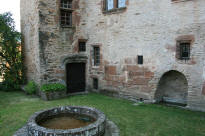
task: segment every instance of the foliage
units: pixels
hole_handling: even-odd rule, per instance
[[[71,97],[53,101],[44,101],[34,96],[28,96],[21,92],[0,92],[0,131],[0,136],[10,136],[14,134],[18,129],[25,125],[31,115],[41,110],[55,107],[59,106],[72,105],[87,106],[96,108],[104,112],[108,119],[113,121],[120,129],[120,136],[204,136],[205,132],[205,113],[201,112],[195,112],[173,107],[169,107],[162,105],[146,104],[138,106],[133,105],[133,103],[129,101],[109,97],[98,94],[91,93],[87,95],[79,95]]]
[[[18,84],[14,84],[14,83],[12,79],[7,79],[7,80],[1,83],[0,84],[0,91],[7,91],[14,90],[12,91],[16,90],[20,90],[20,85]]]
[[[37,90],[37,86],[34,81],[29,81],[29,82],[25,87],[25,92],[28,94],[34,94]]]
[[[62,91],[66,89],[65,85],[63,85],[59,83],[55,83],[51,84],[46,84],[42,85],[41,90],[41,91],[46,92],[58,91]]]
[[[21,44],[20,42],[21,38],[21,34],[15,30],[15,24],[13,19],[12,18],[12,14],[10,13],[3,13],[5,14],[0,14],[0,76],[4,77],[3,78],[3,84],[7,87],[4,87],[5,90],[9,90],[18,89],[22,83],[23,81],[23,75],[22,71],[23,67],[22,61]]]

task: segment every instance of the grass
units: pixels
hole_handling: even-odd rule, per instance
[[[205,113],[201,112],[195,112],[181,109],[173,107],[168,107],[161,105],[156,105],[152,104],[148,105],[144,104],[138,106],[134,106],[132,102],[124,100],[112,98],[105,96],[93,93],[86,95],[73,96],[68,98],[52,101],[43,101],[36,97],[28,96],[21,92],[0,92],[0,136],[10,136],[16,131],[24,125],[28,119],[33,113],[43,109],[49,108],[57,106],[72,105],[76,105],[89,106],[94,107],[104,112],[109,119],[116,123],[119,127],[121,136],[205,136]]]

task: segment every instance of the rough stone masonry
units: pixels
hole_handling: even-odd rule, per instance
[[[67,64],[80,63],[85,63],[85,91],[94,91],[124,98],[154,101],[165,101],[183,104],[192,109],[205,111],[205,14],[205,0],[199,0],[113,0],[114,5],[110,11],[108,4],[111,0],[72,0],[72,25],[69,27],[62,27],[61,23],[62,19],[61,4],[63,0],[21,0],[21,28],[24,39],[24,46],[23,46],[25,58],[26,76],[28,80],[33,80],[39,84],[59,82],[68,85],[68,74],[69,68],[66,68]],[[82,52],[79,51],[79,41],[85,41],[86,51]],[[124,2],[124,6],[120,7],[115,3]],[[184,52],[188,59],[182,59]],[[95,46],[99,49],[97,53]],[[189,46],[183,45],[188,44]]]

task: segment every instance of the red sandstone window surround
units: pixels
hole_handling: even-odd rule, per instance
[[[189,60],[190,59],[190,55],[191,41],[178,41],[176,50],[177,58],[181,60]]]
[[[116,11],[118,11],[120,9],[125,9],[126,7],[126,1],[128,0],[104,0],[104,11],[108,12],[113,11],[111,12]]]
[[[60,18],[61,26],[64,27],[71,27],[72,25],[72,0],[61,0],[60,7]]]
[[[78,51],[81,52],[85,52],[86,50],[86,40],[79,40],[78,43]]]
[[[93,56],[94,62],[94,66],[99,66],[100,64],[100,47],[96,46],[94,46],[93,49]]]

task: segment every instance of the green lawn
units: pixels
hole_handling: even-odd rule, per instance
[[[10,136],[17,130],[22,127],[33,113],[38,111],[42,109],[49,108],[57,106],[72,105],[81,105],[94,107],[104,112],[108,118],[117,124],[120,128],[121,136],[205,136],[205,113],[199,112],[194,112],[176,108],[172,107],[168,107],[160,105],[146,105],[134,106],[132,102],[124,100],[117,99],[97,94],[94,94],[75,96],[59,100],[52,101],[46,102],[34,97],[25,95],[24,93],[18,92],[0,92],[0,136]]]

